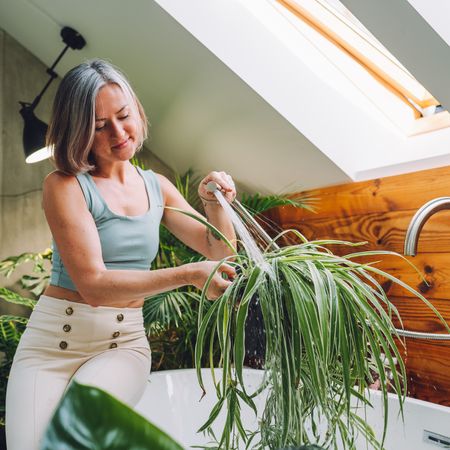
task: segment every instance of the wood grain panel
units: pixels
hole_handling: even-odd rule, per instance
[[[408,383],[407,381],[408,395],[413,397],[447,406],[450,406],[449,384],[448,375],[450,364],[450,343],[447,341],[431,341],[412,339],[406,339],[406,345],[407,351],[405,359],[407,370]]]
[[[363,213],[344,217],[336,216],[337,212],[330,213],[329,217],[303,217],[301,211],[288,207],[278,210],[273,210],[267,215],[272,219],[278,221],[284,230],[292,228],[299,230],[308,240],[330,238],[354,242],[361,242],[368,241],[369,245],[360,248],[383,249],[403,253],[404,244],[407,228],[417,209],[401,211],[386,211],[378,213]],[[450,253],[450,210],[445,210],[437,213],[430,218],[422,229],[418,243],[418,252]]]
[[[318,198],[316,213],[289,207],[276,208],[267,213],[266,220],[276,222],[281,229],[297,229],[310,240],[323,239],[334,239],[355,242],[366,242],[363,246],[351,247],[338,245],[328,246],[334,253],[340,255],[369,250],[386,250],[402,254],[407,227],[416,211],[429,200],[438,197],[450,196],[450,166],[442,168],[373,180],[329,187],[303,193],[307,196]],[[395,255],[386,255],[367,257],[358,257],[355,261],[364,262],[377,261],[376,267],[396,277],[418,291],[440,311],[446,322],[450,325],[450,211],[440,211],[430,218],[424,226],[420,235],[417,256],[404,259]],[[407,352],[405,359],[408,376],[408,391],[410,396],[445,405],[450,406],[450,341],[431,341],[407,339]],[[411,293],[389,280],[376,277],[402,317],[404,328],[415,331],[445,333],[445,327],[428,307]],[[406,261],[412,262],[421,274],[416,272]]]
[[[417,298],[393,297],[390,296],[389,299],[397,309],[401,317],[404,328],[413,331],[449,334],[442,322],[427,305]],[[450,299],[428,299],[444,318],[450,317]],[[393,322],[397,328],[401,328],[400,322],[393,315]],[[450,367],[450,352],[449,354],[449,369]]]
[[[442,168],[428,170],[397,176],[388,177],[367,181],[344,184],[305,192],[305,194],[318,199],[316,212],[302,211],[302,217],[307,218],[339,217],[343,218],[355,215],[371,213],[382,213],[387,211],[406,210],[414,210],[433,198],[446,196],[450,196],[450,165]],[[289,208],[283,206],[282,210]]]
[[[380,255],[368,257],[356,257],[351,260],[358,262],[367,263],[371,262],[375,268],[382,270],[397,278],[429,299],[437,298],[441,299],[450,297],[450,276],[449,255],[442,253],[426,253],[411,257],[407,257],[406,260],[396,255]],[[414,294],[389,279],[377,276],[377,280],[381,283],[386,293],[390,296],[395,296],[414,297]],[[415,267],[413,267],[408,263],[412,263]]]

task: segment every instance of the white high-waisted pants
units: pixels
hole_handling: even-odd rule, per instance
[[[151,353],[144,329],[142,308],[96,307],[42,295],[31,315],[26,329],[20,340],[9,377],[6,398],[6,433],[8,450],[37,450],[41,439],[57,405],[72,379],[84,384],[94,385],[107,391],[128,405],[133,406],[138,402],[144,391],[151,366]]]

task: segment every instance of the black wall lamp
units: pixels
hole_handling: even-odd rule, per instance
[[[69,27],[64,27],[61,31],[61,36],[63,41],[66,45],[51,67],[47,71],[50,77],[43,89],[37,96],[32,103],[20,102],[21,106],[20,113],[24,119],[23,144],[27,164],[41,161],[51,156],[51,149],[45,146],[45,137],[49,126],[35,116],[34,111],[46,90],[57,75],[53,70],[65,53],[69,47],[78,50],[82,49],[86,43],[82,35],[75,30]]]

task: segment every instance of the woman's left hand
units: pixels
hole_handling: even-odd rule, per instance
[[[236,190],[235,185],[231,176],[224,172],[211,171],[199,184],[198,193],[201,199],[207,201],[207,202],[216,200],[215,195],[207,189],[207,184],[212,181],[216,183],[227,201],[230,203],[235,199],[236,195]]]

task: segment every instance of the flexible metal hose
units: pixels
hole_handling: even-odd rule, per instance
[[[415,339],[434,340],[450,340],[450,334],[441,334],[435,333],[419,332],[400,329],[396,329],[396,332],[401,336]]]

